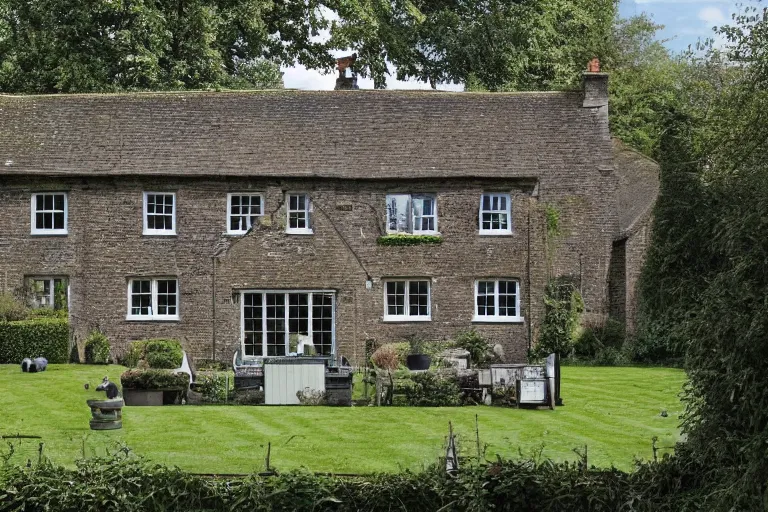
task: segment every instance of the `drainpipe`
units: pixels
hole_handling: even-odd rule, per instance
[[[527,280],[527,290],[528,308],[527,315],[528,319],[527,323],[528,333],[528,350],[532,350],[532,294],[531,290],[532,286],[531,275],[531,210],[533,206],[533,193],[529,201],[527,216],[527,260],[526,264]]]
[[[212,305],[212,360],[215,361],[216,359],[216,290],[216,256],[211,256],[212,264],[212,291],[211,295]]]

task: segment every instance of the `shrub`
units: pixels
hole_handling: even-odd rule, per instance
[[[145,361],[149,368],[162,369],[174,369],[180,367],[183,359],[183,352],[180,344],[177,340],[159,339],[152,339],[131,342],[129,350],[123,357],[122,361],[124,365],[132,368],[138,367],[140,361]]]
[[[59,318],[68,319],[68,310],[64,309],[40,308],[28,310],[27,317],[28,319],[41,318]]]
[[[406,340],[408,344],[408,355],[420,355],[427,354],[427,344],[425,340],[418,335],[410,335]]]
[[[396,348],[393,344],[385,344],[378,348],[371,357],[372,363],[378,368],[384,369],[389,371],[393,371],[397,369],[400,363],[398,354]]]
[[[467,350],[470,354],[471,366],[474,368],[487,368],[499,358],[493,353],[492,348],[485,338],[474,330],[469,330],[461,331],[456,337],[454,341],[455,346]]]
[[[67,320],[42,318],[38,319],[9,322],[0,322],[0,364],[19,364],[23,358],[45,357],[51,363],[67,363],[69,355],[69,324]]]
[[[13,321],[18,321],[27,319],[29,314],[29,309],[24,304],[19,301],[11,294],[0,294],[0,321],[4,321],[8,322]]]
[[[625,339],[625,329],[622,323],[612,319],[604,319],[606,320],[588,321],[574,339],[574,355],[586,358],[593,358],[605,349],[609,348],[615,350],[619,350],[623,346]]]
[[[439,374],[435,372],[425,371],[427,372],[414,373],[411,377],[412,385],[403,387],[403,393],[409,406],[431,406],[435,407],[448,406],[456,406],[461,405],[461,397],[460,390],[454,379]]]
[[[200,392],[204,401],[209,402],[218,403],[227,401],[228,397],[231,396],[234,388],[234,374],[229,375],[229,380],[226,373],[212,373],[202,374],[198,373],[196,383],[196,391]]]
[[[88,336],[85,343],[85,359],[87,364],[108,364],[110,361],[110,344],[108,339],[105,334],[97,330],[93,330]]]
[[[236,391],[234,397],[234,403],[241,405],[262,405],[265,401],[265,395],[264,391],[256,389],[245,389]]]
[[[121,384],[123,389],[149,390],[168,389],[184,389],[188,387],[189,383],[189,376],[184,373],[175,374],[168,370],[156,369],[132,369],[124,372],[121,376]]]
[[[583,301],[576,287],[565,278],[559,278],[551,281],[547,286],[544,297],[545,313],[540,329],[539,338],[537,345],[530,355],[532,359],[542,358],[551,353],[558,353],[563,357],[571,356],[573,349],[573,334],[579,323],[580,316],[584,309]]]

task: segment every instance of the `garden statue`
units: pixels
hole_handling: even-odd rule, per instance
[[[96,389],[98,391],[105,391],[108,399],[113,399],[118,397],[119,393],[118,387],[114,383],[110,382],[107,376],[105,376],[102,382]]]

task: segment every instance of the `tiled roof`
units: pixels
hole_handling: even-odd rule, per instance
[[[42,96],[0,96],[0,175],[146,175],[383,178],[491,176],[536,177],[552,166],[565,169],[583,157],[585,148],[601,136],[592,109],[582,108],[582,92],[528,93],[454,93],[387,91],[312,91],[262,91],[60,95]]]
[[[618,198],[620,233],[621,238],[631,233],[636,224],[650,214],[659,192],[659,166],[657,162],[628,147],[618,139],[614,139],[613,144],[614,161],[616,173],[618,177]]]

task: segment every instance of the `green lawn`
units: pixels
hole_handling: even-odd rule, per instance
[[[418,468],[437,460],[451,420],[460,438],[460,450],[474,452],[474,422],[478,414],[481,442],[488,445],[486,456],[493,459],[497,453],[507,457],[529,456],[543,447],[543,456],[559,460],[576,458],[572,450],[588,444],[589,464],[630,469],[634,458],[651,458],[651,437],[658,436],[660,446],[671,446],[678,438],[678,417],[683,408],[677,397],[686,377],[681,370],[658,368],[563,367],[562,394],[566,406],[551,410],[522,410],[480,406],[456,408],[355,407],[349,408],[312,407],[180,406],[125,408],[123,430],[104,432],[89,431],[90,410],[84,400],[105,396],[92,390],[106,373],[115,382],[123,368],[116,366],[52,365],[42,374],[23,374],[17,366],[0,365],[0,434],[40,435],[45,444],[44,453],[56,462],[70,464],[84,453],[102,455],[121,441],[153,461],[205,473],[241,473],[263,469],[267,441],[272,443],[271,466],[281,469],[304,467],[314,471],[363,473]],[[12,460],[18,462],[37,457],[38,440],[14,441],[15,454]],[[670,413],[665,419],[658,414],[664,408]],[[0,445],[0,454],[9,452],[7,445]],[[91,391],[84,390],[84,382],[90,383]]]

